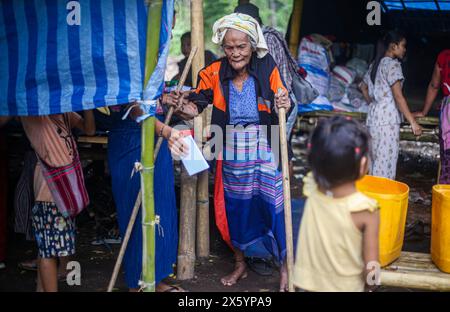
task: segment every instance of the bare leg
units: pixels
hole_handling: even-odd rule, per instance
[[[41,285],[42,283],[42,288],[44,292],[55,292],[58,290],[57,275],[57,263],[56,258],[40,258],[38,262],[38,269],[40,280]]]
[[[287,265],[285,260],[280,269],[280,292],[287,292],[289,291],[288,284],[288,278]]]
[[[235,284],[236,284],[239,279],[243,279],[247,277],[247,273],[246,269],[247,267],[245,262],[245,258],[243,252],[237,249],[234,249],[235,257],[235,267],[234,271],[230,274],[222,278],[221,281],[224,286],[231,286]]]
[[[131,288],[130,287],[129,292],[139,292],[139,288]]]

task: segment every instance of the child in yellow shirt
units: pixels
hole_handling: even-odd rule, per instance
[[[357,191],[355,182],[367,173],[370,140],[369,135],[360,123],[343,117],[334,117],[319,123],[310,140],[308,161],[313,171],[304,178],[304,193],[307,198],[301,224],[297,246],[297,254],[294,269],[294,285],[308,291],[364,291],[368,273],[376,266],[378,259],[378,239],[379,215],[377,202]]]

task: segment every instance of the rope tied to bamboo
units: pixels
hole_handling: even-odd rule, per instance
[[[145,226],[154,226],[156,225],[158,229],[158,234],[163,237],[164,237],[164,230],[161,224],[160,223],[161,219],[159,215],[155,215],[155,219],[153,221],[149,222],[143,222],[141,223]]]
[[[145,289],[147,288],[151,288],[153,289],[156,285],[155,281],[154,281],[151,283],[147,283],[141,280],[138,281],[138,286],[140,286],[139,291],[140,292],[141,292]]]
[[[140,117],[139,115],[136,119],[136,122],[139,123],[150,117],[151,117],[155,116],[158,102],[158,99],[154,100],[139,100],[137,101],[133,104],[128,107],[125,113],[122,117],[122,120],[125,120],[128,116],[132,110],[134,108],[139,106],[143,113]]]
[[[133,169],[131,173],[130,179],[135,175],[133,174],[140,172],[138,173],[145,171],[150,171],[154,170],[155,167],[154,166],[144,167],[142,163],[140,162],[135,162],[134,165]]]
[[[164,230],[160,223],[160,217],[159,215],[155,215],[155,219],[153,221],[149,222],[143,222],[142,224],[145,226],[153,226],[157,225],[159,235],[163,237],[164,237]],[[134,173],[141,172],[148,170],[154,170],[154,166],[146,167],[145,168],[141,162],[135,162],[134,167],[132,171],[130,179],[132,176],[133,178]]]

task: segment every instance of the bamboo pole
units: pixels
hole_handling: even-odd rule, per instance
[[[304,0],[294,0],[293,11],[292,17],[291,20],[290,29],[289,48],[293,56],[297,56],[297,52],[300,38],[300,31],[301,21],[303,10]]]
[[[209,176],[208,171],[203,171],[198,175],[197,190],[197,215],[196,238],[196,254],[198,258],[204,258],[209,257],[210,250],[209,223]],[[192,69],[192,76],[193,86],[197,85],[198,74],[205,65],[204,31],[203,20],[203,0],[193,0],[191,4],[191,41],[192,45],[198,47],[199,51],[194,58]],[[203,130],[207,124],[207,109],[205,109],[199,118],[194,119],[194,131],[195,139],[200,149],[204,141]]]
[[[114,286],[116,282],[117,278],[123,259],[129,241],[134,225],[141,204],[142,194],[140,189],[133,209],[127,229],[123,240],[121,246],[118,257],[115,264],[112,276],[109,283],[108,287],[107,292],[112,292]]]
[[[411,272],[398,272],[388,271],[382,270],[381,275],[381,285],[387,286],[409,288],[428,290],[437,291],[450,291],[450,278],[442,275],[442,274],[431,273],[417,272],[409,271]]]
[[[180,176],[181,184],[180,191],[181,195],[180,220],[179,246],[178,250],[177,273],[177,280],[186,280],[194,278],[195,258],[195,244],[196,206],[196,195],[197,175],[189,176],[185,168],[181,165],[181,178]]]
[[[154,292],[156,287],[155,282],[155,229],[157,221],[155,216],[154,189],[154,149],[155,127],[155,116],[143,120],[142,134],[141,161],[144,169],[141,173],[142,211],[143,246],[142,255],[142,269],[143,291],[148,292]],[[161,25],[162,8],[163,4],[162,0],[149,0],[148,17],[147,40],[145,67],[145,76],[144,85],[145,87],[157,63],[159,47],[159,40]]]
[[[286,126],[286,112],[284,108],[280,108],[278,114],[279,118],[280,132],[281,158],[282,164],[283,186],[284,208],[285,221],[286,241],[286,261],[288,273],[288,278],[289,292],[294,292],[293,279],[293,270],[294,260],[292,221],[291,206],[290,183],[289,167],[288,156]]]

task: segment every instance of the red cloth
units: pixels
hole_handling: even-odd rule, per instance
[[[449,85],[450,87],[450,49],[441,52],[438,57],[437,61],[438,65],[441,70],[441,84],[443,93],[446,97],[450,95],[450,91],[445,85],[445,83]]]
[[[222,237],[231,249],[233,249],[231,242],[229,231],[225,205],[224,190],[222,175],[222,160],[216,160],[216,167],[214,197],[215,218],[216,224]]]
[[[0,262],[4,261],[6,257],[7,227],[7,185],[8,181],[7,168],[7,160],[6,137],[5,132],[0,130]]]

